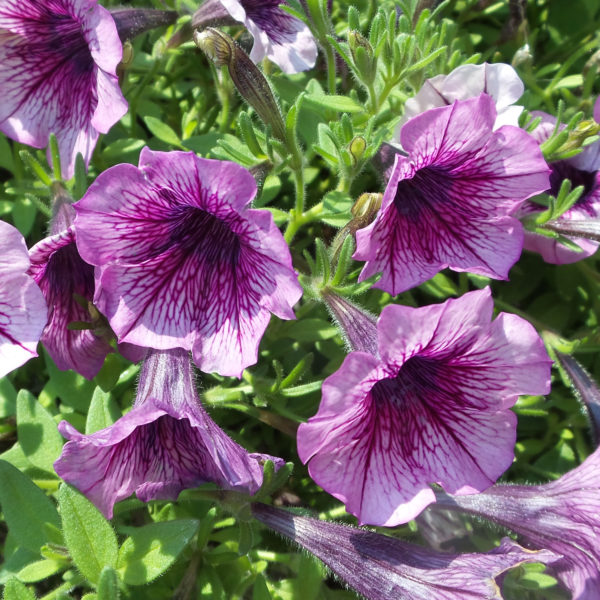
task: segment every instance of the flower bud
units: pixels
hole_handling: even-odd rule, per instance
[[[117,8],[110,11],[116,25],[119,36],[123,42],[134,38],[138,35],[152,29],[173,24],[178,19],[178,13],[175,11],[167,11],[150,9]]]
[[[231,37],[219,30],[209,27],[202,31],[195,31],[193,36],[196,44],[218,67],[226,66],[231,78],[242,97],[256,112],[266,125],[271,126],[274,137],[282,141],[286,140],[284,123],[278,105],[267,81],[261,72],[254,64],[245,52],[235,43]]]
[[[355,67],[362,81],[367,85],[372,85],[375,79],[376,74],[377,62],[372,46],[369,41],[359,31],[350,31],[348,34],[348,41]]]

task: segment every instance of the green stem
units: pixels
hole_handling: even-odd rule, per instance
[[[327,41],[323,45],[325,50],[326,62],[327,66],[328,86],[328,90],[329,94],[334,95],[336,94],[336,72],[335,57],[333,47]]]
[[[155,76],[159,68],[159,60],[155,60],[151,68],[142,79],[140,83],[136,86],[135,91],[129,101],[129,112],[131,121],[130,128],[130,134],[132,138],[136,138],[136,120],[137,106],[141,96],[149,82],[155,80]]]
[[[371,107],[370,112],[372,115],[376,115],[379,109],[380,104],[378,98],[373,81],[367,86],[369,97]]]
[[[293,171],[294,177],[296,199],[294,208],[291,212],[291,218],[288,224],[284,237],[287,243],[289,244],[297,231],[302,224],[302,220],[304,216],[305,195],[304,176],[303,168],[298,168]]]
[[[336,191],[342,192],[348,194],[349,194],[353,178],[345,174],[341,174],[340,178],[336,187]]]

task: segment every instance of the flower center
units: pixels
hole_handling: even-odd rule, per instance
[[[428,211],[435,210],[435,205],[446,201],[448,196],[447,191],[449,177],[443,170],[432,167],[427,167],[417,170],[412,178],[399,181],[394,199],[394,205],[398,213],[403,217],[413,222],[418,222]]]
[[[195,254],[201,258],[203,263],[214,264],[229,264],[233,266],[237,265],[241,248],[240,240],[225,221],[202,209],[194,207],[176,207],[170,221],[170,240],[180,248],[186,255]]]
[[[433,392],[439,392],[438,377],[441,366],[437,360],[416,356],[407,360],[402,366],[396,376],[378,381],[370,391],[377,408],[391,404],[397,408],[404,407],[417,403],[427,405],[426,398]]]
[[[47,17],[48,19],[47,32],[44,38],[43,43],[45,52],[51,51],[63,60],[68,61],[77,74],[83,75],[92,72],[94,67],[94,62],[92,57],[80,23],[70,15],[58,14],[53,13]]]

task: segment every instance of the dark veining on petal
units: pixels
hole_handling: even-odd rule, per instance
[[[390,403],[399,408],[405,407],[409,403],[422,400],[425,404],[425,397],[432,393],[439,393],[437,382],[438,375],[442,368],[440,361],[417,356],[410,358],[404,363],[396,376],[378,381],[372,388],[371,393],[377,406]]]
[[[297,29],[294,17],[280,9],[279,6],[282,2],[279,0],[241,0],[241,3],[248,17],[261,29],[265,32],[271,41],[277,44],[282,44],[289,40],[289,37],[295,33]]]
[[[436,205],[447,202],[449,197],[446,192],[449,182],[449,175],[444,171],[434,167],[428,167],[417,170],[412,178],[399,181],[394,199],[394,206],[400,215],[412,222],[418,223],[427,210],[436,210]]]
[[[241,248],[240,241],[238,237],[225,222],[212,214],[200,208],[185,206],[174,209],[169,219],[170,223],[170,240],[180,248],[185,255],[196,254],[204,263],[213,264],[227,264],[234,267],[238,264]]]

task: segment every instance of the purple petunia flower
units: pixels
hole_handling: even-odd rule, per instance
[[[312,68],[316,62],[317,52],[316,42],[309,29],[303,22],[280,8],[281,0],[207,0],[194,15],[192,22],[193,27],[202,27],[214,24],[227,23],[231,20],[242,23],[253,36],[254,42],[250,57],[256,63],[266,57],[277,65],[287,74],[296,73]]]
[[[600,449],[598,449],[579,466],[553,482],[540,485],[496,485],[483,493],[472,496],[452,497],[438,493],[433,509],[441,508],[476,515],[493,521],[510,529],[519,535],[522,542],[532,549],[548,549],[564,557],[552,566],[556,575],[573,594],[573,600],[597,600],[600,596],[600,524],[598,515],[600,510]]]
[[[391,177],[387,185],[379,214],[373,223],[356,234],[357,249],[353,257],[366,262],[359,280],[380,272],[384,273],[376,286],[392,294],[396,294],[422,283],[446,267],[459,271],[467,271],[498,279],[506,279],[510,268],[521,255],[523,235],[521,223],[511,216],[525,199],[548,188],[548,168],[534,139],[521,129],[509,125],[493,131],[496,112],[492,98],[484,93],[477,97],[428,111],[413,118],[402,127],[401,143],[408,156],[397,155]]]
[[[283,319],[294,319],[292,307],[303,293],[292,266],[288,248],[269,211],[252,209],[247,206],[256,193],[256,184],[251,174],[241,166],[230,162],[198,158],[192,152],[153,152],[146,148],[141,151],[139,168],[125,164],[115,166],[102,173],[75,207],[78,250],[86,262],[98,266],[95,304],[108,319],[120,342],[161,349],[181,347],[192,351],[195,362],[204,371],[239,376],[245,367],[256,362],[258,345],[272,312]]]
[[[440,304],[418,308],[395,305],[386,306],[369,336],[367,319],[362,323],[364,342],[346,357],[341,367],[323,382],[321,403],[318,413],[298,429],[298,453],[303,462],[309,462],[309,474],[320,486],[346,504],[347,510],[358,517],[360,523],[391,526],[410,521],[436,498],[429,484],[436,483],[452,493],[471,494],[490,487],[512,462],[516,419],[510,408],[520,394],[542,394],[549,391],[551,362],[538,335],[530,324],[515,315],[502,313],[492,322],[493,305],[490,290],[486,288]],[[378,349],[376,355],[368,351],[375,343]]]
[[[65,421],[60,423],[59,430],[68,440],[60,457],[54,464],[57,474],[76,487],[92,501],[107,518],[112,518],[114,504],[135,492],[141,501],[176,499],[181,491],[210,481],[226,489],[233,489],[252,494],[261,486],[263,474],[262,463],[272,459],[277,469],[284,464],[282,459],[262,454],[249,454],[224,433],[212,420],[203,408],[195,390],[191,365],[187,351],[179,350],[151,351],[142,366],[138,391],[133,409],[111,426],[90,435],[81,434]]]
[[[0,377],[2,377],[31,358],[37,356],[36,348],[47,319],[47,307],[42,293],[32,278],[27,273],[30,263],[25,241],[16,228],[0,220]]]
[[[567,227],[570,221],[581,222],[590,219],[600,219],[600,142],[596,142],[584,148],[582,152],[574,157],[550,163],[551,172],[548,193],[557,196],[564,179],[570,179],[573,188],[582,185],[584,189],[582,194],[575,204],[555,221]],[[582,251],[576,251],[565,246],[556,239],[525,230],[524,248],[540,254],[545,262],[553,264],[570,264],[591,256],[595,253],[599,245],[597,241],[580,237],[568,238],[580,247]],[[551,136],[555,128],[556,118],[546,113],[536,111],[532,113],[532,117],[542,117],[542,122],[532,131],[532,136],[541,144]],[[519,216],[532,215],[546,210],[543,206],[530,202],[525,202],[519,212]]]
[[[509,125],[518,126],[519,116],[523,110],[523,106],[513,106],[515,102],[521,97],[524,91],[523,83],[512,66],[502,63],[484,63],[480,65],[469,64],[459,66],[447,75],[438,75],[427,80],[415,96],[406,101],[404,109],[403,123],[409,119],[432,108],[450,105],[457,100],[465,100],[485,93],[491,96],[496,104],[497,116],[493,127],[496,129],[503,125]]]
[[[80,303],[84,301],[91,302],[94,294],[94,268],[82,260],[76,248],[74,229],[71,225],[76,213],[69,202],[59,197],[50,229],[50,236],[41,241],[30,250],[31,265],[29,272],[41,288],[49,307],[48,322],[44,330],[41,340],[59,369],[65,370],[73,369],[89,379],[95,376],[102,366],[106,355],[114,350],[106,340],[89,329],[73,330],[66,328],[70,322],[85,322],[90,320],[89,310]]]
[[[63,177],[69,178],[73,176],[76,154],[81,153],[87,165],[100,133],[105,133],[127,112],[127,104],[119,88],[115,70],[122,57],[122,47],[115,24],[109,12],[92,0],[0,0],[0,87],[2,94],[0,101],[0,131],[19,142],[39,148],[47,146],[50,133],[55,133],[58,141]]]
[[[251,508],[253,516],[269,527],[298,544],[319,558],[341,579],[369,600],[387,600],[404,598],[412,600],[490,600],[503,598],[494,579],[509,569],[528,562],[554,562],[559,558],[549,551],[533,552],[524,549],[507,538],[503,539],[500,546],[487,553],[453,554],[431,550],[388,536],[344,525],[297,515],[268,505],[253,503]]]

